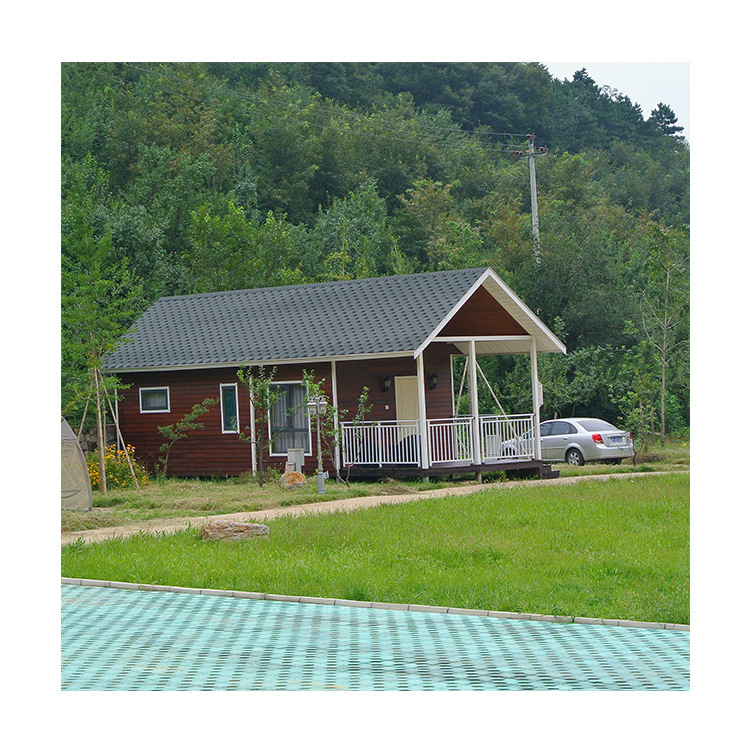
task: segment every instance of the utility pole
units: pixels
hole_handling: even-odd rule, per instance
[[[520,151],[515,152],[515,155],[524,157],[528,160],[530,176],[531,201],[532,223],[533,249],[536,262],[540,264],[541,260],[537,204],[537,195],[535,165],[535,156],[547,153],[547,148],[543,147],[538,153],[534,149],[535,133],[527,134],[528,147],[525,153]]]
[[[541,263],[539,234],[537,204],[537,196],[535,166],[534,146],[535,134],[527,134],[528,145],[531,197],[533,245],[535,258],[537,263]]]

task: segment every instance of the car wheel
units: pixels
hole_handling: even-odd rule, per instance
[[[584,458],[581,452],[575,448],[571,448],[566,455],[566,462],[572,465],[583,466],[585,462]]]

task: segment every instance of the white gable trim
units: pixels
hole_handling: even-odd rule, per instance
[[[555,352],[566,353],[566,347],[519,298],[492,269],[488,268],[462,297],[459,301],[430,334],[414,353],[414,358],[420,355],[429,344],[440,339],[444,340],[449,337],[439,337],[439,332],[457,313],[479,286],[484,286],[487,290],[497,301],[529,334],[537,344],[537,350],[541,352]],[[477,340],[491,341],[494,337],[468,337],[461,337],[464,341]],[[497,337],[496,340],[510,341],[513,337]]]
[[[566,347],[509,287],[494,271],[488,268],[488,275],[500,288],[513,304],[517,305],[531,324],[539,329],[539,335],[532,334],[537,342],[537,351],[557,351],[564,354],[567,353]],[[489,286],[487,289],[510,314],[522,325],[524,325],[524,321],[514,314],[512,310],[508,310],[507,305],[502,302]],[[548,348],[539,348],[540,343],[547,344]]]
[[[479,286],[483,285],[484,281],[488,276],[491,271],[488,267],[471,286],[469,289],[449,312],[432,331],[421,345],[414,352],[414,359],[416,359],[433,340],[442,329],[455,315],[469,299]]]

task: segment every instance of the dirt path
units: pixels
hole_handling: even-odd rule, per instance
[[[392,505],[417,501],[424,498],[465,495],[493,488],[499,485],[468,485],[459,487],[450,487],[402,495],[357,497],[296,506],[289,506],[258,511],[185,518],[163,518],[127,525],[61,533],[61,544],[65,545],[81,539],[85,542],[96,542],[119,537],[127,537],[140,532],[156,533],[171,533],[201,526],[209,520],[228,520],[242,522],[265,522],[281,517],[311,515],[354,510],[388,504]],[[543,483],[547,486],[558,484],[570,484],[582,481],[591,481],[665,475],[673,472],[641,472],[624,474],[608,474],[510,482],[498,486],[507,489]]]

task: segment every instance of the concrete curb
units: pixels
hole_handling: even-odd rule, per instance
[[[61,545],[73,543],[79,540],[88,543],[117,538],[126,538],[138,533],[163,534],[173,533],[200,526],[210,521],[264,522],[280,517],[313,515],[337,512],[345,512],[384,505],[392,505],[418,501],[427,498],[464,495],[494,489],[513,490],[517,488],[535,485],[554,486],[560,484],[571,484],[583,481],[600,481],[668,475],[682,472],[637,472],[618,474],[607,474],[532,480],[494,484],[449,487],[402,495],[378,495],[341,499],[310,504],[228,514],[174,519],[157,519],[145,523],[61,533]]]
[[[250,592],[188,588],[162,585],[104,581],[92,579],[79,579],[62,577],[61,584],[159,592],[179,593],[252,599],[285,602],[395,610],[429,613],[471,616],[478,616],[559,623],[568,623],[685,631],[690,632],[690,626],[683,624],[575,617],[455,608],[428,605],[376,602]]]

